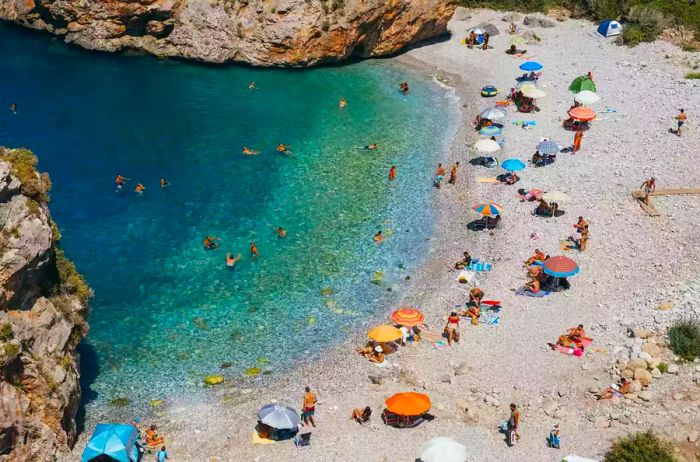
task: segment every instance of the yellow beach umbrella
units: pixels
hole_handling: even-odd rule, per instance
[[[401,331],[397,328],[389,325],[381,325],[374,328],[368,333],[368,337],[373,340],[380,343],[391,342],[399,339],[402,335]]]
[[[533,87],[526,87],[526,88],[522,90],[523,95],[526,97],[535,99],[544,97],[546,94],[545,92],[537,88]]]

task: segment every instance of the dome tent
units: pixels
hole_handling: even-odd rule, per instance
[[[600,24],[597,30],[598,33],[604,37],[608,37],[613,36],[620,35],[622,31],[622,25],[618,21],[612,20],[603,20]]]

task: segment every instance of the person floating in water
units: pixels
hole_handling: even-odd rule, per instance
[[[378,144],[374,143],[367,145],[363,148],[366,150],[376,150],[379,148]]]
[[[145,192],[145,186],[143,185],[144,184],[138,183],[135,188],[135,192],[140,195],[143,195],[144,190]]]
[[[10,110],[15,114],[17,113],[17,105],[16,103],[12,103],[10,106]]]
[[[160,183],[161,188],[164,189],[170,185],[168,181],[164,178],[161,178]]]
[[[373,239],[376,244],[378,245],[383,243],[383,235],[381,230],[377,230],[379,231],[374,235]]]
[[[218,242],[219,238],[212,236],[206,236],[203,242],[203,245],[205,249],[209,250],[213,250],[218,248]]]
[[[229,268],[234,269],[237,262],[241,259],[241,254],[239,253],[235,258],[232,253],[227,253],[226,258],[226,266]]]
[[[259,154],[259,151],[253,150],[247,147],[248,146],[243,146],[242,153],[245,155],[255,155]]]
[[[338,108],[342,108],[346,107],[347,103],[347,100],[343,98],[339,100]]]
[[[254,81],[250,81],[248,85],[248,88],[252,90],[258,89],[257,88]]]
[[[396,177],[396,166],[394,165],[393,164],[390,168],[388,176],[390,181],[394,181]]]
[[[276,151],[282,154],[288,155],[292,155],[292,152],[287,148],[290,147],[281,143],[277,146]]]
[[[118,174],[115,179],[115,183],[117,187],[117,191],[120,191],[122,188],[125,182],[131,180],[128,178],[123,177],[121,174]]]
[[[400,85],[400,90],[402,94],[407,95],[409,91],[409,86],[407,82],[402,82]]]
[[[250,255],[252,259],[257,259],[259,256],[258,250],[255,244],[255,242],[251,242],[250,245]]]
[[[286,238],[287,234],[287,232],[284,228],[280,227],[279,226],[276,230],[277,233],[280,238]]]

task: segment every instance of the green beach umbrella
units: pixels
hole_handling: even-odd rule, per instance
[[[569,91],[574,93],[578,93],[582,91],[587,91],[596,92],[596,87],[593,81],[586,76],[579,76],[573,81],[569,87]]]

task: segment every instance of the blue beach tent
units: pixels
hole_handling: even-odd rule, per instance
[[[134,426],[125,424],[97,424],[95,430],[83,452],[81,462],[139,462],[139,452],[136,442],[138,435],[138,431]]]
[[[604,37],[608,37],[617,35],[621,34],[622,30],[622,26],[618,21],[610,20],[603,20],[596,31]]]

